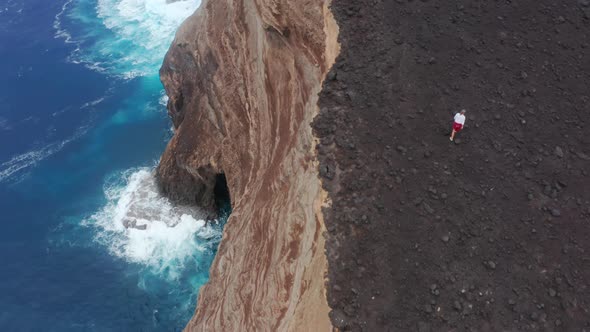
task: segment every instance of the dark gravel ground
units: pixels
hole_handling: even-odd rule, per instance
[[[339,23],[342,51],[320,94],[320,113],[313,126],[319,138],[320,172],[333,203],[326,211],[329,269],[328,297],[333,325],[346,331],[590,331],[590,71],[590,2],[585,0],[495,0],[423,1],[415,0],[335,0],[331,6]],[[453,114],[462,108],[468,109],[466,126],[454,144],[448,140]]]

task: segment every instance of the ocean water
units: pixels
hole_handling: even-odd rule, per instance
[[[174,206],[157,192],[153,170],[172,133],[165,107],[166,97],[158,77],[158,70],[176,29],[199,5],[199,0],[187,0],[166,4],[166,0],[0,0],[0,182],[0,331],[180,331],[192,316],[199,287],[205,283],[229,210],[225,209],[218,221],[205,223],[198,208]],[[124,227],[131,224],[146,230]]]

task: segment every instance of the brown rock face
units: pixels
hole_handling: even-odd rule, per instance
[[[324,253],[324,227],[320,207],[327,201],[316,171],[315,142],[310,124],[317,112],[317,101],[322,81],[338,54],[337,28],[325,1],[317,0],[217,0],[204,1],[200,9],[181,26],[161,68],[161,77],[170,98],[168,106],[176,131],[161,159],[158,176],[162,190],[177,201],[195,204],[213,210],[216,175],[225,174],[232,202],[232,214],[226,225],[219,251],[210,271],[210,281],[201,290],[195,315],[187,327],[190,331],[287,330],[331,330],[324,287],[327,265]]]

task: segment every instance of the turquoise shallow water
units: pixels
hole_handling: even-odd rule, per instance
[[[153,177],[153,170],[172,132],[165,108],[165,97],[157,72],[177,26],[198,7],[198,1],[183,1],[168,6],[165,0],[80,0],[50,2],[38,0],[5,0],[0,6],[0,70],[4,77],[0,84],[0,204],[1,212],[0,259],[0,329],[6,331],[169,331],[182,329],[193,312],[199,287],[205,283],[227,213],[216,223],[205,225],[199,218],[199,209],[175,207],[157,193]],[[125,229],[126,221],[146,226],[146,231]]]

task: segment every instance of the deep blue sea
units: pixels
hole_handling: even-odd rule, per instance
[[[0,282],[0,331],[180,331],[193,314],[198,289],[207,280],[209,268],[219,242],[224,218],[213,224],[204,224],[197,209],[174,206],[158,194],[152,172],[173,131],[165,109],[166,98],[158,76],[158,70],[176,29],[199,6],[199,0],[188,0],[167,4],[165,0],[0,0]],[[146,231],[125,227],[126,222],[144,226]]]

